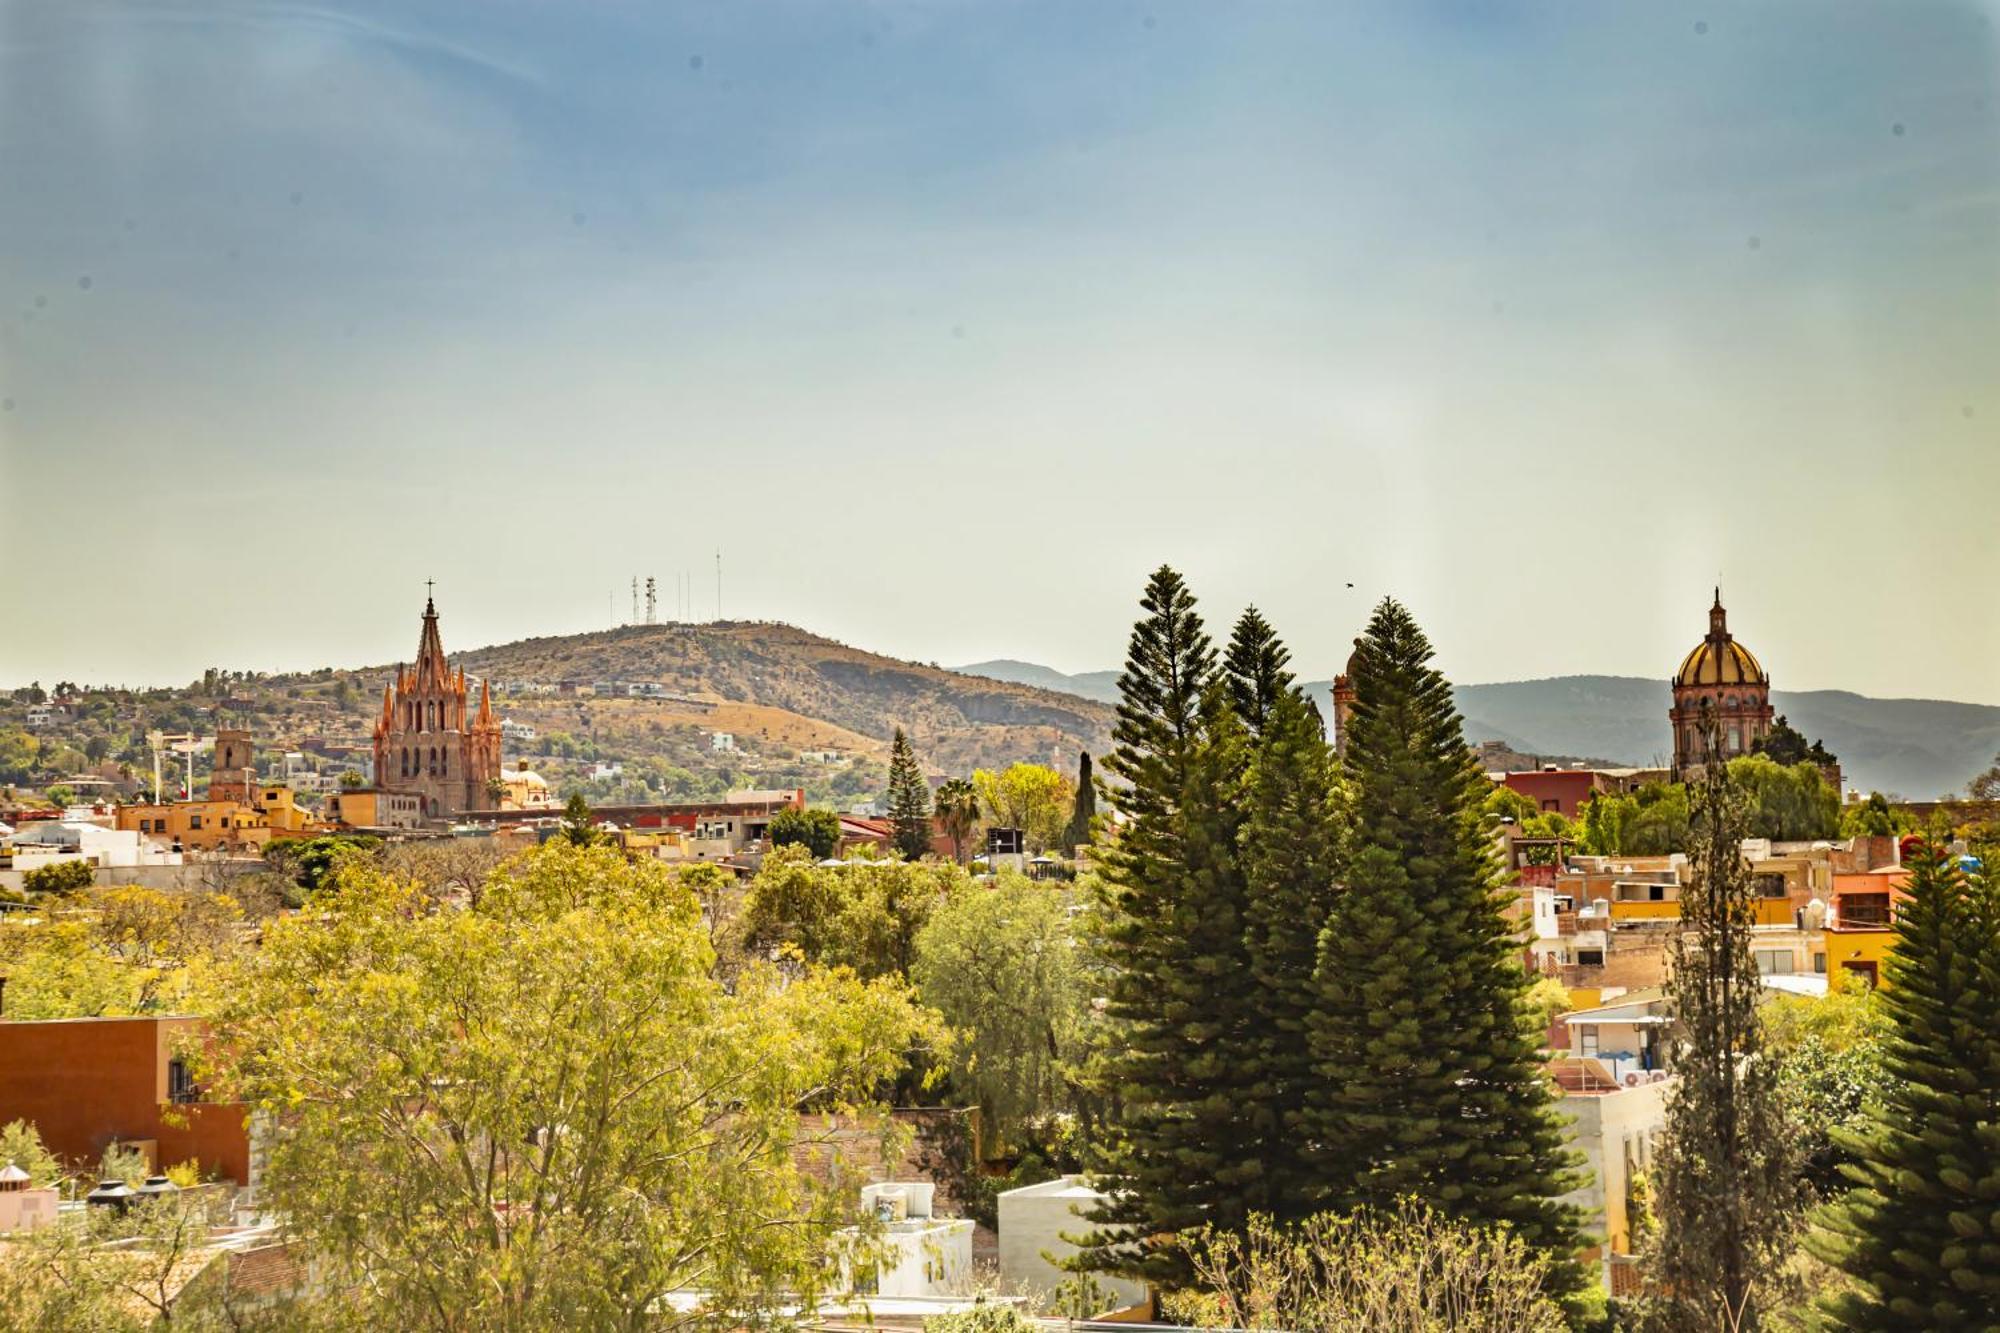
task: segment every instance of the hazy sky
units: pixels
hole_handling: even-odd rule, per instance
[[[1974,3],[1128,3],[437,0],[296,4],[0,0],[0,680],[185,681],[207,664],[274,669],[407,658],[428,578],[436,578],[449,648],[601,626],[628,613],[631,576],[657,575],[665,617],[686,569],[709,616],[720,546],[728,616],[782,618],[880,652],[948,662],[1012,655],[1074,670],[1117,665],[1145,573],[1164,560],[1184,570],[1217,621],[1256,600],[1312,675],[1331,673],[1375,597],[1403,597],[1464,682],[1591,671],[1665,676],[1702,631],[1713,582],[1780,685],[2000,702],[2000,11]]]

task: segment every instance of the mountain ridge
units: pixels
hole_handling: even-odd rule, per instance
[[[1792,691],[1773,689],[1772,706],[1810,739],[1822,739],[1840,759],[1848,785],[1922,800],[1958,790],[2000,752],[2000,707],[1949,700],[1874,697],[1839,689]],[[1666,715],[1672,691],[1664,678],[1581,674],[1454,686],[1454,697],[1470,741],[1497,740],[1524,754],[1587,754],[1634,766],[1665,766],[1672,753]],[[1062,689],[1115,706],[1117,672],[1064,673],[1034,664],[1000,659],[956,668],[971,675],[1020,668],[1043,689]],[[1330,718],[1330,679],[1302,681],[1302,686]]]

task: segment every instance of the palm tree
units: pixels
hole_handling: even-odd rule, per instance
[[[979,815],[979,800],[972,782],[962,778],[953,778],[941,783],[935,791],[933,807],[953,845],[954,860],[962,863],[962,843],[970,835]]]

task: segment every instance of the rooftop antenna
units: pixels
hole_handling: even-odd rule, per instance
[[[635,625],[639,623],[639,580],[635,573],[631,581],[631,617],[629,623]]]
[[[716,568],[716,622],[722,621],[722,558],[718,549],[715,556]]]
[[[656,581],[653,576],[647,576],[645,584],[645,624],[649,626],[657,623],[656,606],[657,608]]]

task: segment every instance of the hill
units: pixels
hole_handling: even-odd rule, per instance
[[[903,726],[929,772],[957,775],[1027,759],[1074,772],[1079,748],[1099,754],[1108,747],[1112,710],[1092,700],[874,655],[784,624],[723,623],[629,627],[605,632],[532,639],[452,654],[453,662],[496,684],[496,711],[511,725],[502,746],[506,764],[536,768],[563,795],[579,790],[596,803],[701,799],[734,788],[805,788],[813,800],[849,806],[883,791],[890,734]],[[220,727],[246,727],[269,772],[289,753],[296,781],[330,782],[365,762],[380,700],[392,666],[284,674],[215,670],[185,687],[141,690],[89,688],[65,695],[55,717],[31,720],[29,691],[0,691],[0,785],[44,786],[79,778],[105,779],[128,793],[150,783],[153,762],[147,732],[211,734]],[[196,787],[206,783],[205,761],[195,762]],[[633,697],[633,685],[650,686],[655,697]]]
[[[723,622],[718,624],[634,626],[596,633],[535,639],[470,651],[460,657],[469,672],[501,681],[657,682],[675,693],[768,709],[793,719],[800,744],[830,739],[799,723],[816,721],[884,747],[896,725],[906,729],[929,768],[954,773],[1030,759],[1073,770],[1079,748],[1101,753],[1108,745],[1112,711],[1100,703],[1038,687],[883,657],[784,624]],[[534,711],[534,706],[508,699],[510,711]],[[659,711],[659,706],[642,701],[624,701],[634,707]]]
[[[1822,739],[1840,759],[1849,785],[1923,800],[1961,789],[2000,752],[2000,707],[1944,701],[1872,698],[1847,691],[1772,691],[1773,707],[1809,738]],[[1585,675],[1455,687],[1455,698],[1471,741],[1499,740],[1520,753],[1535,755],[1593,755],[1615,764],[1664,765],[1672,751],[1666,719],[1671,690],[1661,679]],[[960,669],[1005,679],[1030,679],[1044,688],[1063,689],[1116,704],[1116,671],[1068,675],[1032,664],[1000,661]],[[1330,717],[1330,680],[1305,682],[1308,691]]]

